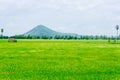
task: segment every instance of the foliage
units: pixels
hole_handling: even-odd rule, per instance
[[[27,35],[29,36],[21,35],[16,35],[14,36],[9,36],[11,37],[10,38],[21,39],[56,39],[69,40],[107,40],[111,41],[112,40],[116,40],[116,37],[112,36],[111,37],[104,35],[99,35],[101,36],[97,35],[95,36],[91,35],[87,35],[75,36],[69,35],[65,35],[59,36],[61,35],[56,35],[53,37],[54,36],[50,36],[44,35],[40,37],[41,36],[35,36]],[[2,36],[1,34],[0,39],[8,39],[9,37],[7,36]],[[118,36],[117,39],[120,40],[120,36]]]
[[[42,37],[37,36],[33,36],[27,35],[29,36],[21,35],[14,35],[16,36],[11,36],[12,38],[21,39],[63,39],[72,40],[70,39],[77,40],[75,39],[80,40],[107,40],[109,37],[112,41],[113,40],[116,38],[112,36],[110,37],[103,35],[99,35],[101,36],[97,35],[96,36],[90,35],[91,36],[87,35],[75,36],[69,35],[65,35],[59,36],[61,35],[55,35],[54,37],[45,35],[41,36]],[[119,40],[120,38],[120,37],[118,38]]]
[[[8,39],[8,36],[2,36],[1,34],[0,39]]]

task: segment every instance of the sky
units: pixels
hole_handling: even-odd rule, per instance
[[[83,35],[107,35],[111,36],[112,35],[116,35],[115,25],[120,25],[120,0],[0,0],[0,28],[4,28],[4,35],[10,35],[8,36],[22,34],[28,31],[38,25],[44,25],[56,31],[70,33],[75,33]]]

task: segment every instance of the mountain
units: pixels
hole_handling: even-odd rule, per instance
[[[63,33],[52,30],[47,27],[43,25],[39,25],[37,26],[31,30],[25,33],[24,35],[26,36],[30,35],[31,36],[45,36],[43,35],[48,36],[52,36],[53,37],[57,35],[63,36],[68,35],[74,36],[78,36],[80,35],[69,33]]]

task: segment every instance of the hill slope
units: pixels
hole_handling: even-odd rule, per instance
[[[31,30],[25,33],[24,35],[26,36],[30,35],[31,36],[42,36],[44,35],[49,36],[53,36],[51,37],[58,35],[63,36],[68,35],[75,36],[79,36],[77,34],[67,33],[56,32],[56,31],[50,29],[43,25],[39,25],[37,26]]]

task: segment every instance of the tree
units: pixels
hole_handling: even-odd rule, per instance
[[[1,37],[3,37],[3,34],[4,30],[5,29],[1,28]]]
[[[115,27],[117,31],[116,41],[118,41],[118,37],[119,25],[115,25],[117,26]]]

